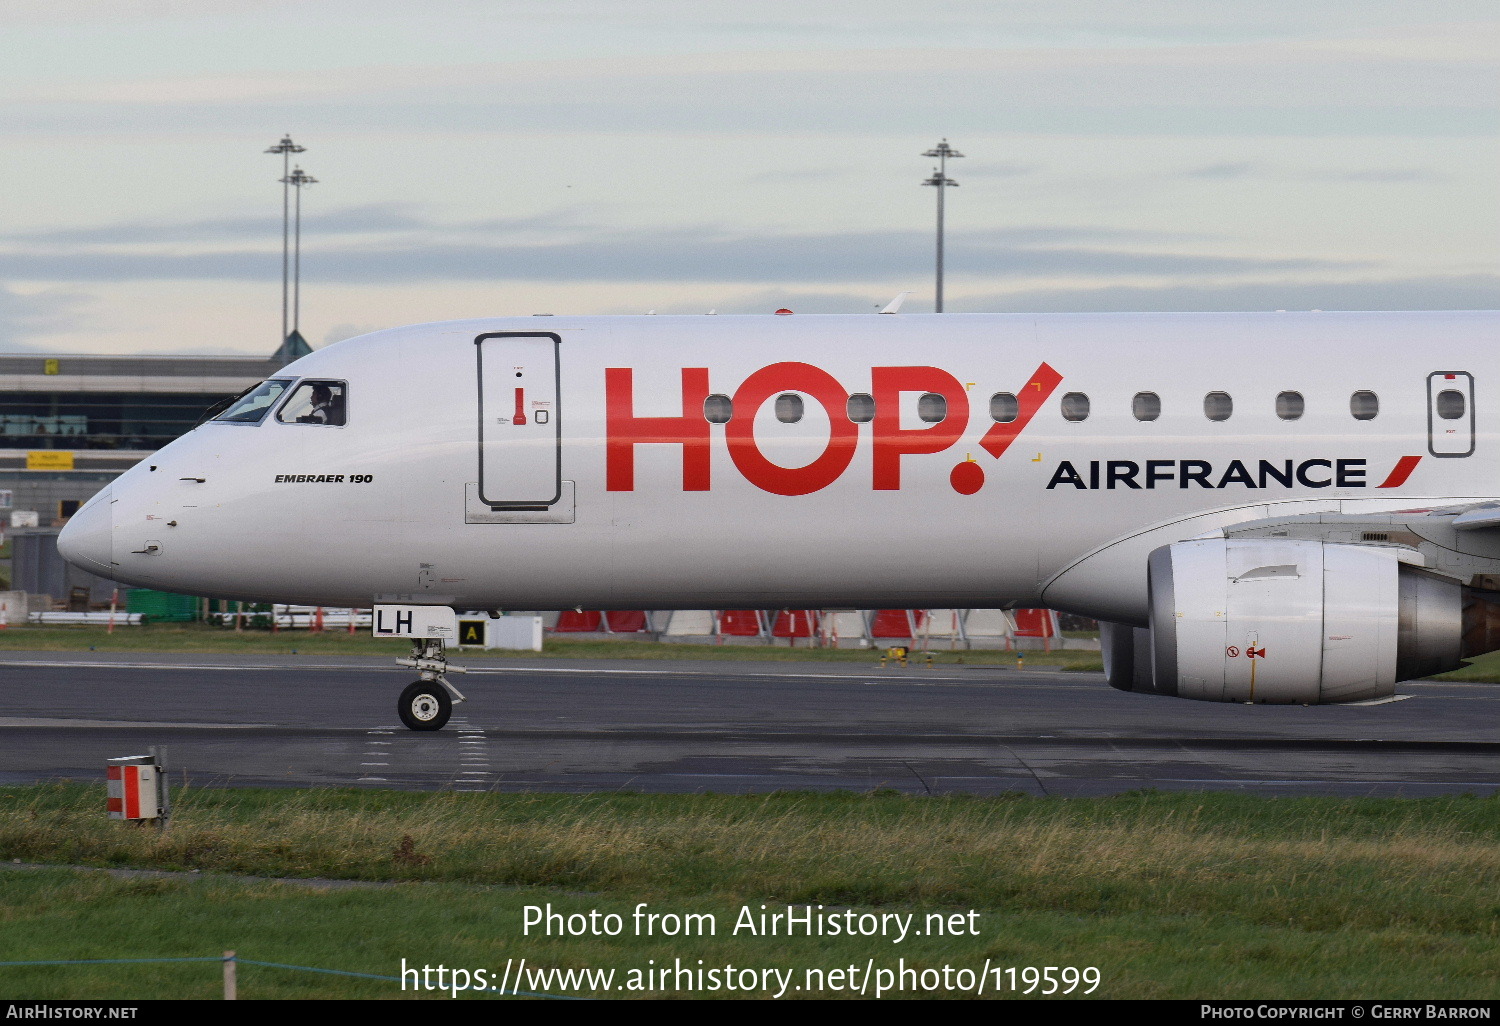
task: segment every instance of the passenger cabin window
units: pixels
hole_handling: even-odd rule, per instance
[[[247,424],[258,424],[270,409],[281,397],[293,379],[270,379],[244,393],[232,402],[226,410],[212,419],[221,422]]]
[[[1085,393],[1071,392],[1062,396],[1060,408],[1064,419],[1070,422],[1080,422],[1086,420],[1090,412],[1090,403],[1089,398]]]
[[[859,393],[849,396],[846,408],[848,419],[854,423],[869,423],[874,419],[875,405],[872,395]]]
[[[720,394],[715,394],[707,397],[704,402],[704,417],[709,423],[720,424],[728,423],[731,419],[733,414],[733,404],[730,397]]]
[[[1158,394],[1151,392],[1139,392],[1132,399],[1132,411],[1135,418],[1139,421],[1154,421],[1159,418],[1161,411],[1161,401]]]
[[[939,423],[947,418],[947,402],[945,397],[936,393],[926,393],[919,398],[917,411],[919,419],[926,423]]]
[[[789,424],[798,422],[803,418],[804,406],[801,396],[794,393],[783,393],[776,398],[775,405],[775,415],[778,421]]]
[[[1204,409],[1205,415],[1210,421],[1219,422],[1226,421],[1231,417],[1233,410],[1233,402],[1230,394],[1220,391],[1215,391],[1206,394],[1204,401]]]
[[[1352,393],[1350,401],[1351,415],[1357,420],[1373,420],[1379,412],[1379,402],[1378,397],[1373,391],[1362,390]]]
[[[1466,400],[1464,394],[1456,390],[1448,389],[1442,391],[1437,395],[1435,404],[1436,412],[1441,419],[1450,420],[1461,419],[1466,413]]]
[[[346,422],[346,399],[347,385],[344,381],[306,379],[300,382],[290,397],[277,413],[277,420],[283,423],[308,424],[324,426],[343,426]]]
[[[1012,423],[1019,417],[1019,404],[1016,396],[1009,393],[997,393],[990,398],[990,416],[995,423]]]
[[[1299,420],[1305,412],[1305,401],[1301,393],[1294,391],[1283,391],[1276,396],[1275,410],[1277,417],[1283,420]]]

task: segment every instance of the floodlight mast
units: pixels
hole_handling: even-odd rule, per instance
[[[294,188],[296,192],[294,230],[292,331],[300,336],[300,217],[302,188],[307,185],[316,184],[318,180],[304,172],[299,166],[294,169],[291,174],[282,180],[285,185]]]
[[[285,134],[279,143],[263,152],[270,154],[282,154],[284,159],[283,181],[283,236],[282,285],[282,315],[281,340],[283,344],[289,333],[288,292],[289,276],[290,196],[289,180],[291,168],[289,161],[290,154],[304,152],[305,148],[294,143],[289,134]]]
[[[945,138],[935,147],[921,155],[939,159],[939,166],[935,168],[932,177],[923,182],[924,186],[937,187],[936,269],[935,296],[935,312],[942,313],[944,308],[944,198],[947,187],[956,187],[959,183],[946,175],[946,161],[950,158],[963,158],[963,154],[952,148]]]

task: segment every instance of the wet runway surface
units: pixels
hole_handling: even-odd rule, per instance
[[[716,792],[888,788],[917,793],[1092,795],[1140,788],[1242,790],[1279,794],[1420,795],[1500,791],[1500,686],[1411,683],[1396,688],[1407,700],[1360,708],[1221,705],[1124,694],[1105,686],[1100,674],[978,668],[900,669],[816,664],[473,661],[473,672],[452,679],[468,697],[440,733],[415,734],[400,727],[393,705],[412,672],[373,659],[10,652],[0,659],[0,784],[66,778],[101,779],[105,760],[166,744],[172,776],[201,785],[320,785],[472,790]]]

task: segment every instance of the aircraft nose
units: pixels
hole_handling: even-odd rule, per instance
[[[106,488],[69,520],[58,535],[57,542],[59,553],[70,563],[93,574],[110,577],[116,569],[112,560],[112,501],[110,488]]]

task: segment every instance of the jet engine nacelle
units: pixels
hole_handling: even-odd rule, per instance
[[[1397,549],[1307,540],[1215,538],[1180,542],[1154,550],[1149,559],[1150,629],[1108,624],[1102,634],[1108,682],[1119,689],[1210,701],[1298,704],[1345,703],[1390,697],[1395,683],[1457,668],[1464,654],[1465,589],[1457,582],[1401,564]]]

